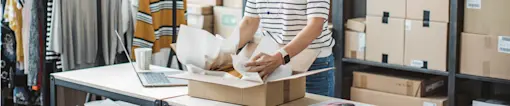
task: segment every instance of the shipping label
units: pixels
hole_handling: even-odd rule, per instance
[[[429,102],[423,102],[423,106],[437,106],[437,104]]]
[[[416,67],[420,67],[420,68],[424,66],[424,61],[418,60],[412,60],[410,66]]]
[[[466,3],[466,7],[469,9],[481,9],[481,0],[467,0]]]
[[[358,33],[358,51],[362,52],[365,51],[366,45],[366,34],[364,33]]]
[[[412,24],[411,20],[405,20],[405,29],[406,31],[410,31],[412,26]]]
[[[498,52],[510,54],[510,36],[499,36],[498,39]]]

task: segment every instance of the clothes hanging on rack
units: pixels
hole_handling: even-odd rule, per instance
[[[9,22],[9,27],[15,32],[16,40],[17,45],[21,45],[19,46],[17,46],[16,50],[17,52],[16,57],[17,55],[16,60],[19,61],[23,62],[24,60],[23,50],[22,41],[22,33],[21,35],[22,27],[22,12],[21,12],[23,7],[22,2],[19,0],[7,0],[5,6],[5,12],[2,16],[6,19],[4,20]]]
[[[102,17],[100,17],[102,22],[101,26],[102,28],[102,44],[103,44],[102,48],[104,60],[106,65],[114,64],[116,59],[116,55],[123,52],[122,45],[118,41],[128,42],[124,44],[128,45],[127,49],[130,50],[132,40],[133,36],[134,23],[132,17],[132,11],[130,4],[130,0],[106,0],[101,2],[101,13]],[[119,35],[121,35],[121,40],[118,39],[115,31],[118,31]]]

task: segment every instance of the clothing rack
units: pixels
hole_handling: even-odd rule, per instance
[[[55,96],[57,95],[50,95],[56,93],[51,92],[50,88],[51,82],[50,74],[56,72],[57,68],[56,69],[56,64],[53,62],[45,61],[45,65],[44,63],[41,68],[44,69],[41,74],[42,74],[42,78],[41,93],[43,94],[42,101],[42,106],[47,106],[56,105],[54,104],[56,100],[50,100],[50,96]],[[175,25],[177,22],[177,14],[176,16],[177,10],[177,0],[172,0],[172,12],[173,10],[172,19],[173,24],[172,29],[173,29],[172,34],[172,43],[175,43],[177,38],[177,25]],[[101,0],[97,0],[97,4],[99,8],[97,14],[98,21],[102,21],[100,19],[102,16],[100,10],[101,12]],[[172,58],[175,53],[174,54],[172,50],[169,57],[169,62],[167,63],[171,64]],[[48,10],[44,9],[44,19],[51,18],[47,16]],[[49,0],[44,0],[44,8],[48,7]],[[98,33],[102,33],[102,26],[98,24]],[[46,42],[46,37],[47,37],[44,33],[43,41]],[[42,53],[46,53],[46,48],[44,48],[42,52]],[[44,54],[42,58],[45,60],[46,56]],[[179,66],[182,70],[182,68],[179,62]],[[43,30],[45,34],[47,30]],[[46,25],[45,29],[48,27]]]

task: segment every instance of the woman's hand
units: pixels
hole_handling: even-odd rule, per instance
[[[259,72],[260,75],[264,80],[281,65],[282,65],[283,61],[283,59],[280,53],[278,52],[272,55],[271,55],[263,53],[260,53],[257,55],[249,62],[244,66],[249,67],[249,72]]]

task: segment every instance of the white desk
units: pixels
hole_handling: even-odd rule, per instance
[[[143,87],[140,82],[136,74],[133,70],[132,66],[126,63],[126,64],[113,65],[93,68],[83,69],[79,70],[56,73],[51,74],[50,94],[51,98],[50,100],[51,106],[55,106],[56,94],[55,90],[56,86],[61,86],[65,87],[95,94],[118,100],[126,101],[132,103],[147,106],[145,105],[155,106],[163,105],[161,100],[168,98],[180,96],[188,94],[187,87],[157,87],[151,88]],[[151,66],[151,70],[156,71],[180,71],[176,70],[162,67],[155,66]]]
[[[186,96],[181,96],[173,98],[169,98],[163,101],[173,106],[242,106],[240,105],[232,104],[210,100],[198,98],[196,98],[185,95]],[[374,106],[372,105],[366,104],[349,101],[340,99],[323,96],[307,93],[305,97],[297,100],[291,101],[291,102],[280,105],[281,106],[307,106],[318,103],[331,100],[337,100],[348,103],[352,103],[356,105],[357,106]]]

